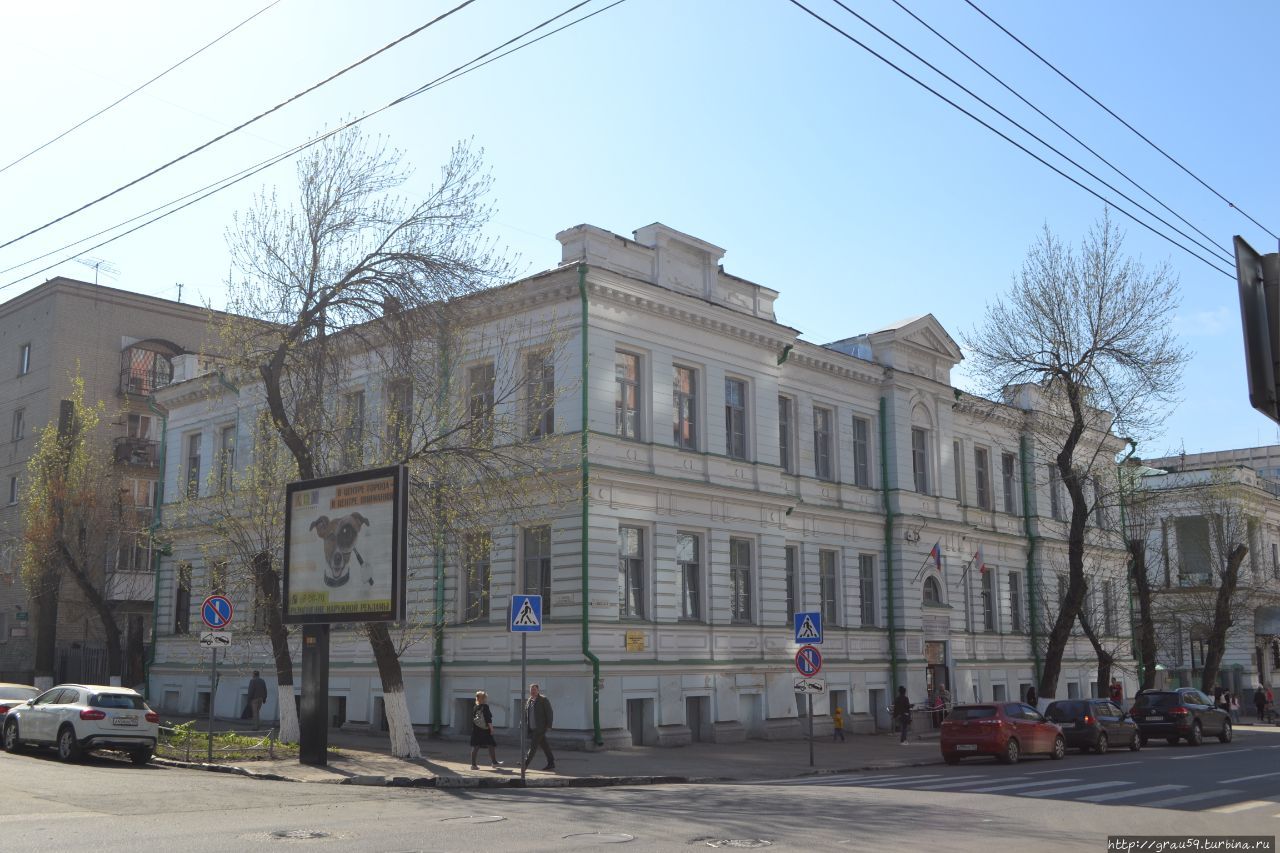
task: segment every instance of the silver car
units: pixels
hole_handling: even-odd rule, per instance
[[[53,687],[33,699],[13,707],[5,717],[3,725],[3,744],[6,751],[15,752],[25,745],[54,746],[63,761],[78,761],[85,752],[99,749],[127,752],[134,764],[145,764],[153,757],[157,741],[159,716],[148,707],[140,694],[128,688],[96,685],[63,684]]]

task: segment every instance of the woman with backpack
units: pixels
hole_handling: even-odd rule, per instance
[[[472,721],[473,726],[470,741],[472,747],[471,758],[471,769],[478,770],[477,759],[480,748],[487,747],[491,761],[491,765],[496,768],[503,763],[496,758],[496,743],[493,732],[493,720],[491,711],[487,702],[487,694],[483,691],[477,691]]]

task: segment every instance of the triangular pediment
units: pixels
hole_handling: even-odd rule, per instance
[[[963,360],[963,353],[959,346],[934,315],[930,313],[902,320],[870,334],[874,346],[897,345],[905,344],[927,351],[932,355],[954,365]]]

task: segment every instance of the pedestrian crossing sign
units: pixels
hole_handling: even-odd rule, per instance
[[[793,614],[795,640],[796,644],[810,644],[814,645],[821,644],[823,640],[822,617],[821,612],[815,611],[813,612],[802,612]]]
[[[542,608],[540,595],[513,595],[511,599],[509,626],[510,632],[540,632],[542,627]]]

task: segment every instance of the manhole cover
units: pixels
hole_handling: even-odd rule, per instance
[[[454,822],[472,824],[477,824],[503,821],[506,817],[494,815],[467,815],[462,816],[442,818],[440,822]]]
[[[590,832],[586,833],[575,833],[561,837],[564,839],[582,839],[600,843],[622,843],[634,840],[634,836],[629,834],[623,833]]]
[[[279,830],[271,833],[272,837],[283,839],[298,840],[317,839],[330,837],[330,833],[318,830],[296,829],[289,830]]]
[[[714,848],[739,849],[753,849],[771,846],[772,842],[764,839],[709,839],[704,841],[706,846]]]

